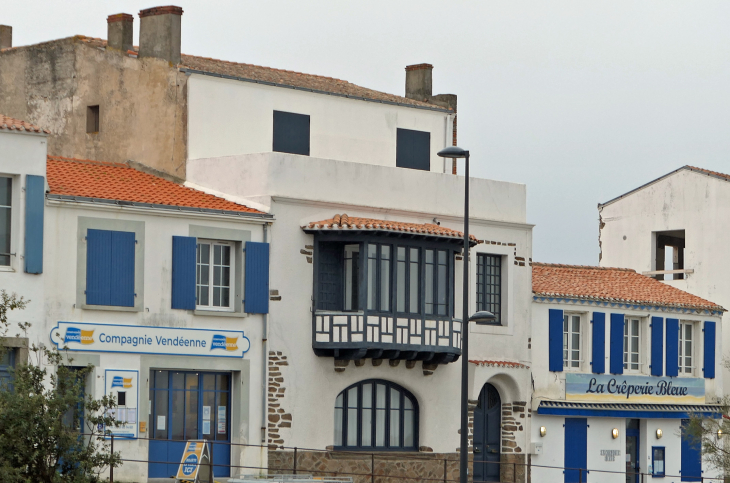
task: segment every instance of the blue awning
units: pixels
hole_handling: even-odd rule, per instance
[[[718,405],[685,405],[661,404],[588,403],[560,401],[541,401],[537,410],[537,414],[542,415],[569,416],[630,418],[645,419],[688,419],[690,414],[699,414],[703,416],[718,419],[722,418],[722,408]]]

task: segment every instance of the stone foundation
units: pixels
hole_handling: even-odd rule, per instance
[[[504,483],[531,483],[531,479],[528,465],[530,462],[530,455],[502,453],[500,457],[501,466],[500,471],[500,481]]]

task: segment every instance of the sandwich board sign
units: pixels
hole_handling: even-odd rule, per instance
[[[210,483],[209,472],[210,457],[209,448],[206,440],[191,440],[186,443],[186,447],[184,452],[175,478],[181,481],[188,481],[198,483]]]

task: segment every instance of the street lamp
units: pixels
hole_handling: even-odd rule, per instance
[[[468,477],[467,473],[468,469],[468,332],[468,322],[474,322],[480,325],[493,325],[497,322],[495,315],[487,311],[480,311],[469,318],[469,309],[468,301],[469,287],[469,163],[469,151],[455,146],[450,146],[438,152],[438,156],[445,158],[465,158],[465,186],[464,221],[463,288],[462,345],[461,355],[462,361],[461,393],[460,456],[460,483],[467,483]]]

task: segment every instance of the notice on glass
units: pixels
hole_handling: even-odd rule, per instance
[[[227,416],[226,406],[218,406],[218,419],[217,430],[218,434],[226,434],[226,414]]]
[[[164,415],[158,415],[156,429],[159,430],[165,430],[166,428],[166,419]]]
[[[127,408],[126,422],[129,424],[136,424],[137,420],[137,409],[135,408]]]
[[[202,432],[203,434],[208,435],[210,434],[211,425],[211,421],[209,420],[205,420],[203,421]]]
[[[209,421],[211,418],[211,406],[203,406],[203,420],[205,420]]]

